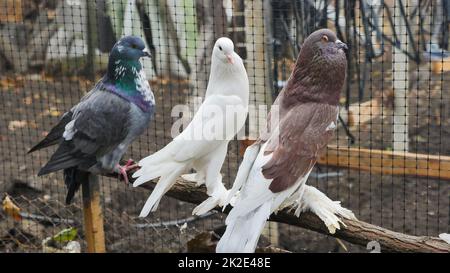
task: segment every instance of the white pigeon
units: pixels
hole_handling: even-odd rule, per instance
[[[331,139],[337,122],[339,95],[345,81],[347,64],[345,52],[346,45],[337,39],[331,30],[323,29],[313,33],[306,39],[287,84],[275,101],[268,118],[268,132],[263,132],[255,144],[247,148],[234,183],[226,202],[230,202],[233,207],[226,220],[227,227],[216,248],[216,252],[254,252],[260,235],[269,216],[273,213],[287,206],[296,205],[296,214],[309,210],[316,214],[325,224],[332,234],[340,227],[341,220],[337,217],[354,218],[353,213],[331,200],[315,188],[305,184],[319,153]]]
[[[223,37],[217,40],[213,49],[211,61],[211,71],[204,101],[185,130],[159,151],[143,159],[139,163],[141,169],[134,173],[133,177],[137,178],[133,185],[135,187],[156,178],[160,178],[151,195],[146,202],[139,216],[144,217],[156,210],[162,197],[174,184],[179,176],[188,173],[193,168],[197,173],[193,175],[186,175],[185,177],[196,181],[198,185],[205,184],[207,188],[207,193],[210,197],[194,209],[193,214],[199,215],[204,214],[218,205],[223,205],[227,198],[228,192],[222,182],[220,171],[226,155],[229,141],[233,139],[245,123],[248,111],[249,85],[247,74],[242,59],[234,51],[234,45],[230,39]]]

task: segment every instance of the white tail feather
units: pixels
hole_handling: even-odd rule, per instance
[[[162,162],[170,159],[172,149],[173,145],[170,145],[174,142],[171,142],[163,148],[155,153],[152,154],[144,158],[139,161],[138,165],[141,166],[145,167],[159,164]]]
[[[261,234],[265,224],[271,213],[271,202],[267,202],[248,214],[233,218],[231,221],[228,221],[226,230],[222,237],[218,243],[216,249],[216,253],[251,253],[255,251],[260,234]]]
[[[133,186],[134,187],[135,187],[139,186],[145,183],[161,176],[165,174],[166,172],[162,171],[165,170],[160,166],[158,165],[159,168],[155,168],[154,166],[150,167],[151,170],[144,172],[146,173],[141,173],[138,178],[134,181]]]
[[[147,200],[140,214],[140,217],[145,217],[151,212],[156,210],[163,195],[175,184],[177,177],[181,175],[185,169],[183,164],[178,163],[176,167],[169,167],[165,168],[165,173],[161,175],[160,179],[156,185],[150,196]]]
[[[257,157],[260,150],[260,145],[255,144],[248,147],[245,152],[241,165],[239,167],[237,175],[235,180],[226,200],[225,200],[223,208],[224,210],[231,200],[241,188],[246,181],[250,172],[254,162]]]

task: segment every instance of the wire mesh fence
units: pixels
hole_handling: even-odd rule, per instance
[[[332,29],[348,46],[348,74],[342,95],[338,129],[328,151],[322,156],[309,178],[308,182],[353,211],[358,219],[403,233],[434,236],[450,230],[449,190],[450,166],[449,124],[450,120],[447,82],[450,68],[448,45],[449,1],[377,0],[344,1],[310,0],[306,1],[186,0],[181,1],[131,0],[52,0],[0,0],[0,156],[0,187],[3,209],[0,213],[0,252],[52,252],[45,238],[52,238],[65,229],[77,230],[71,239],[79,243],[79,251],[86,251],[80,193],[76,195],[74,205],[64,205],[65,189],[61,172],[37,178],[38,169],[50,158],[53,148],[27,155],[28,150],[48,132],[62,114],[76,104],[105,72],[109,53],[115,42],[124,35],[136,35],[143,38],[153,57],[144,61],[143,65],[156,99],[156,112],[150,128],[130,148],[125,156],[138,160],[160,149],[171,140],[172,125],[179,117],[171,114],[175,105],[195,105],[198,99],[204,96],[208,80],[212,49],[216,39],[222,36],[230,37],[235,45],[235,50],[244,60],[250,83],[250,103],[256,110],[250,112],[244,133],[250,137],[258,135],[260,122],[265,119],[265,113],[287,81],[304,39],[314,30],[325,27]],[[224,227],[225,214],[210,213],[202,217],[190,216],[194,205],[164,196],[157,211],[146,218],[137,217],[149,193],[129,186],[113,178],[101,177],[101,197],[104,214],[106,249],[110,252],[178,252],[195,251],[195,241],[200,234]],[[262,243],[295,252],[365,252],[366,248],[341,242],[331,237],[283,224],[271,223],[263,234]],[[222,172],[226,187],[231,188],[247,141],[231,140]],[[56,250],[67,251],[65,243],[53,245]]]

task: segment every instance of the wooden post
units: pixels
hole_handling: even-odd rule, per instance
[[[98,176],[90,174],[88,183],[84,183],[82,186],[83,212],[84,216],[84,223],[85,235],[87,243],[89,253],[105,253],[106,250],[105,245],[105,239],[103,221],[103,215],[101,206],[100,199],[99,183]]]
[[[393,78],[394,100],[393,129],[393,149],[396,151],[408,151],[409,138],[408,135],[408,89],[409,67],[408,56],[396,47],[393,47]],[[398,36],[400,47],[405,50],[408,50],[408,32],[405,23],[405,19],[401,15],[401,9],[400,5],[403,3],[407,17],[409,14],[409,0],[403,1],[399,0],[394,3],[394,27]]]
[[[23,10],[22,8],[23,4],[21,0],[0,0],[0,23],[19,23],[23,22]]]
[[[329,145],[325,153],[322,154],[317,163],[329,166],[352,169],[369,172],[373,174],[408,176],[429,179],[450,180],[450,156],[446,156],[414,153],[401,151],[391,151],[360,148],[351,148],[339,146]]]

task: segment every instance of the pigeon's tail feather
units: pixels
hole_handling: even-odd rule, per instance
[[[37,144],[30,149],[27,153],[31,153],[37,150],[38,150],[54,145],[58,143],[60,139],[60,135],[59,137],[55,137],[55,136],[49,138],[50,134],[49,135]]]
[[[235,217],[227,221],[227,227],[225,232],[218,243],[216,249],[216,253],[251,253],[255,251],[259,237],[271,213],[271,202],[267,202],[245,215]]]
[[[164,168],[165,164],[160,164],[156,165],[145,167],[145,172],[142,172],[143,167],[134,173],[133,172],[133,177],[138,178],[134,181],[133,186],[136,187],[141,185],[152,180],[161,176],[165,173],[165,169]]]
[[[171,156],[173,152],[172,146],[170,142],[169,144],[160,150],[144,158],[139,161],[139,166],[145,167],[154,165],[158,165],[166,161],[167,161],[171,160]],[[136,175],[140,175],[139,170],[137,173],[136,171]],[[141,168],[142,171],[145,168]]]
[[[95,157],[87,157],[80,155],[82,154],[78,155],[73,152],[73,147],[66,143],[62,143],[58,148],[44,167],[42,167],[37,176],[41,176],[53,172],[60,170],[71,168],[83,163],[86,166],[95,164],[96,160]]]
[[[165,170],[168,164],[171,164],[172,160],[171,159],[171,149],[169,149],[170,144],[165,147],[157,152],[144,158],[140,160],[138,164],[142,168],[133,173],[133,178],[137,178],[132,186],[136,187],[151,180],[161,176],[165,173]]]
[[[37,176],[41,176],[52,172],[73,167],[83,162],[83,160],[78,158],[75,158],[69,155],[65,155],[57,158],[53,158],[43,167],[42,167]]]
[[[260,150],[260,144],[253,144],[246,149],[241,165],[240,164],[236,178],[224,204],[224,209],[229,204],[231,200],[241,188],[247,180],[252,167],[257,157]]]
[[[156,210],[163,195],[175,184],[177,177],[181,175],[185,170],[185,165],[182,163],[171,162],[166,164],[165,166],[159,166],[161,167],[156,176],[156,177],[160,176],[160,179],[156,185],[150,196],[147,200],[140,214],[140,217],[145,217],[151,212]]]
[[[51,129],[51,130],[44,139],[30,149],[28,152],[29,153],[54,145],[60,142],[61,139],[65,130],[65,126],[69,123],[72,117],[72,114],[73,113],[69,112],[64,115],[56,126]]]
[[[75,194],[83,183],[87,183],[89,178],[89,173],[85,171],[80,170],[75,167],[70,167],[72,168],[65,169],[64,172],[64,178],[65,184],[68,190],[65,201],[68,206],[71,203],[73,198]]]

